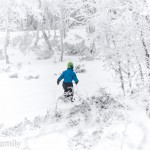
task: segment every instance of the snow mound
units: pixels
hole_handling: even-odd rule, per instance
[[[55,150],[59,149],[66,150],[72,150],[93,149],[95,145],[97,145],[102,137],[105,128],[110,127],[113,121],[121,121],[125,119],[123,114],[118,114],[118,110],[120,113],[124,108],[117,100],[113,98],[107,93],[103,91],[100,95],[100,93],[95,96],[85,98],[79,95],[75,94],[75,102],[71,103],[72,102],[67,102],[59,101],[57,104],[57,111],[47,111],[47,115],[46,113],[45,116],[39,116],[35,117],[33,121],[28,120],[27,118],[22,122],[17,125],[16,126],[1,130],[0,134],[2,138],[3,137],[20,137],[22,143],[20,148],[25,150],[43,150],[47,150],[51,149]],[[56,115],[56,112],[59,113],[59,115]]]

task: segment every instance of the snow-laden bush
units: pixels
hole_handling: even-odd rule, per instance
[[[82,54],[87,48],[85,44],[85,42],[83,38],[77,34],[75,33],[69,33],[69,34],[64,41],[64,48],[66,53],[71,55],[74,54],[72,55],[77,54]]]
[[[60,60],[61,52],[59,51],[57,51],[56,47],[54,50],[53,58],[53,62],[56,63],[60,62]]]
[[[87,48],[82,54],[80,58],[80,61],[91,61],[95,59],[97,59],[98,54],[95,52],[91,53],[90,48]]]
[[[39,79],[39,77],[41,76],[37,75],[32,76],[34,75],[30,75],[23,77],[27,80],[35,79]]]
[[[8,72],[6,73],[10,72],[11,68],[10,66],[6,66],[2,68],[1,71],[4,72]]]
[[[14,74],[9,75],[9,78],[18,78],[18,73],[14,73]]]
[[[105,128],[111,127],[112,123],[113,125],[113,119],[115,122],[125,119],[122,117],[124,117],[122,113],[118,112],[117,113],[118,109],[122,109],[124,107],[120,107],[119,104],[116,99],[115,99],[103,89],[101,89],[98,93],[97,92],[95,97],[95,95],[91,97],[84,97],[77,95],[76,96],[76,100],[74,103],[68,102],[69,103],[64,103],[58,102],[59,108],[61,110],[58,110],[59,114],[57,116],[53,109],[51,112],[49,111],[43,116],[37,116],[31,121],[26,118],[25,119],[25,120],[18,124],[13,127],[8,128],[0,130],[0,136],[3,137],[18,136],[22,136],[28,134],[31,139],[37,138],[37,134],[39,137],[42,136],[47,135],[54,132],[59,132],[63,131],[68,133],[68,131],[74,134],[69,134],[68,145],[69,145],[69,149],[76,150],[80,150],[85,149],[89,150],[93,149],[105,134]],[[31,147],[28,145],[24,145],[29,147]],[[114,132],[111,134],[115,134]]]
[[[17,64],[17,68],[19,71],[22,67],[22,62],[18,62]]]
[[[89,97],[85,98],[81,98],[79,95],[78,100],[80,101],[79,104],[72,107],[69,113],[72,117],[70,118],[72,121],[77,123],[77,119],[78,121],[78,123],[83,122],[89,121],[93,120],[95,123],[110,122],[115,115],[116,118],[123,119],[124,119],[124,116],[120,114],[118,115],[114,112],[120,109],[124,109],[124,107],[115,99],[108,93],[106,91],[104,88],[100,88],[96,95]],[[95,117],[94,118],[94,119],[91,118]]]
[[[140,87],[140,89],[133,93],[129,95],[128,96],[128,100],[129,102],[129,100],[134,102],[135,103],[136,103],[137,106],[141,108],[140,109],[144,111],[146,115],[150,118],[150,101],[149,97],[150,91],[149,83],[148,83],[144,84],[144,85]],[[133,104],[128,102],[128,105],[132,108],[130,109],[134,109],[132,110],[136,109],[135,105],[133,105]]]
[[[4,72],[7,73],[11,72],[10,76],[13,75],[11,76],[16,76],[17,73],[16,72],[15,74],[16,70],[20,70],[22,67],[22,63],[18,62],[20,63],[15,64],[11,64],[7,65],[9,64],[3,65],[4,66],[0,68],[0,72]]]
[[[3,137],[17,136],[20,135],[18,136],[22,135],[28,131],[32,131],[37,129],[38,128],[43,127],[41,126],[47,123],[47,122],[52,120],[52,116],[53,117],[51,112],[49,111],[48,110],[45,116],[36,116],[32,121],[25,117],[23,121],[19,123],[14,126],[8,128],[4,128],[4,126],[0,131],[0,136]]]
[[[77,65],[76,65],[74,69],[75,72],[78,73],[85,73],[86,72],[86,68],[85,70],[84,65],[79,65],[81,64]]]
[[[21,52],[25,55],[27,55],[29,52],[33,50],[33,41],[35,38],[34,39],[35,35],[36,34],[26,32],[24,36],[23,34],[17,35],[12,39],[10,44],[14,47],[17,48],[19,48]]]
[[[105,109],[110,105],[113,103],[114,105],[116,101],[115,101],[113,97],[112,99],[112,96],[108,93],[107,93],[105,88],[99,88],[97,94],[96,95],[91,97],[92,102],[91,100],[91,102],[96,104],[93,104],[97,106],[96,107],[100,108],[98,109],[104,108]]]
[[[80,125],[81,124],[86,124],[92,122],[95,124],[99,124],[111,123],[111,122],[115,117],[117,121],[118,120],[124,120],[124,116],[123,114],[119,112],[119,113],[116,111],[124,110],[124,106],[117,101],[119,100],[112,97],[104,88],[100,88],[97,93],[93,96],[89,97],[83,97],[77,94],[75,94],[75,96],[76,98],[74,103],[70,106],[72,104],[65,103],[63,107],[63,104],[60,100],[58,103],[57,112],[56,118],[57,117],[60,119],[58,120],[65,119],[67,123],[67,126],[71,126],[71,127]]]
[[[47,45],[43,43],[42,45],[38,45],[35,52],[37,56],[37,59],[40,60],[47,59],[51,58],[51,57],[53,53],[52,51],[48,49]]]
[[[121,110],[125,108],[115,99],[108,93],[107,93],[105,89],[101,88],[96,94],[96,95],[89,97],[83,97],[77,94],[75,94],[76,99],[75,99],[74,103],[68,102],[68,103],[60,101],[57,102],[57,110],[52,112],[48,111],[46,115],[44,116],[37,116],[31,121],[30,121],[26,118],[24,122],[22,122],[17,125],[13,127],[2,130],[1,129],[0,135],[4,136],[17,135],[23,134],[26,130],[33,130],[39,128],[40,128],[48,122],[58,123],[60,124],[62,123],[64,127],[63,128],[69,127],[70,128],[86,124],[103,125],[109,125],[114,118],[116,118],[116,120],[123,120],[124,118],[123,114],[116,112],[119,110]]]

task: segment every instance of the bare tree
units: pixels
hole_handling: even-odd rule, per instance
[[[37,27],[36,40],[34,44],[35,48],[37,45],[39,40],[39,36],[40,28],[41,24],[39,20],[37,20]],[[38,0],[39,6],[39,11],[41,8],[41,0]]]
[[[46,43],[49,49],[49,51],[52,51],[51,45],[48,37],[45,31],[43,30],[42,29],[43,36]]]
[[[60,7],[62,8],[60,8],[61,10],[61,17],[60,30],[60,36],[61,42],[60,40],[61,44],[61,52],[60,61],[63,61],[64,49],[64,41],[63,43],[64,35],[64,12],[62,4]]]
[[[9,57],[7,52],[8,44],[9,46],[10,37],[9,30],[10,16],[10,7],[7,8],[7,13],[5,14],[7,14],[6,18],[6,22],[5,35],[5,40],[4,49],[4,53],[7,65],[8,63],[9,65]]]
[[[140,74],[141,82],[144,83],[144,79],[143,70],[141,64],[137,55],[134,49],[133,52],[135,56],[137,65],[138,65],[139,70]]]

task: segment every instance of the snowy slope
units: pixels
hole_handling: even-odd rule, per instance
[[[6,66],[1,67],[0,79],[1,79],[0,89],[1,93],[0,97],[1,101],[0,103],[1,133],[0,146],[2,149],[36,150],[47,150],[51,149],[56,150],[81,150],[85,149],[90,150],[97,150],[101,149],[108,150],[130,150],[149,150],[150,146],[149,141],[150,125],[150,121],[143,107],[139,102],[138,106],[135,97],[133,101],[128,98],[125,102],[122,98],[116,100],[121,104],[126,106],[130,109],[123,108],[119,108],[119,105],[114,104],[109,106],[109,109],[102,109],[99,113],[93,104],[88,105],[92,108],[90,112],[85,110],[81,111],[87,105],[82,104],[82,100],[79,101],[80,97],[86,100],[86,97],[95,96],[99,87],[107,87],[107,91],[111,92],[113,96],[119,93],[118,85],[113,83],[113,80],[110,72],[103,70],[103,63],[99,60],[91,62],[85,62],[87,61],[80,62],[77,57],[66,57],[64,62],[55,64],[53,59],[47,60],[37,60],[35,61],[27,60],[21,63],[21,67],[18,68],[18,65],[11,64],[8,72],[3,70],[7,70]],[[55,110],[58,97],[62,95],[63,91],[61,85],[57,86],[56,81],[61,72],[66,68],[66,63],[69,61],[73,61],[75,65],[83,65],[87,72],[83,73],[76,73],[80,81],[78,87],[75,86],[76,102],[73,104],[58,105],[63,116],[57,118],[55,115]],[[13,74],[18,74],[18,78],[10,78]],[[9,143],[13,144],[8,146]]]
[[[31,61],[26,61],[21,63],[21,67],[19,68],[15,65],[10,65],[10,71],[6,72],[1,71],[0,75],[1,82],[0,87],[1,94],[0,97],[1,100],[0,105],[0,111],[4,113],[0,113],[1,123],[8,125],[15,124],[16,121],[21,121],[24,117],[31,118],[39,114],[43,114],[48,110],[54,108],[57,98],[63,94],[63,90],[61,85],[57,86],[56,81],[61,72],[66,69],[66,65],[69,60],[73,60],[75,65],[81,64],[85,64],[86,73],[77,73],[80,82],[77,88],[75,85],[75,90],[79,90],[77,91],[84,96],[87,96],[92,94],[97,90],[99,86],[104,87],[111,87],[107,89],[115,91],[115,85],[112,84],[113,80],[112,80],[110,75],[103,70],[102,67],[101,61],[89,62],[79,62],[77,58],[72,58],[68,57],[63,63],[53,63],[53,60],[49,60],[41,61],[43,60]],[[9,76],[14,74],[18,74],[18,78],[9,78]],[[27,79],[31,76],[35,77],[38,76],[40,77],[37,79]],[[7,68],[5,66],[5,71]]]

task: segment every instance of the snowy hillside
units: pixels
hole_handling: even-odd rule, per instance
[[[113,83],[113,81],[109,75],[105,74],[106,73],[102,68],[102,61],[95,61],[95,63],[91,62],[80,62],[77,58],[73,57],[69,57],[62,63],[53,63],[53,59],[40,61],[27,61],[20,64],[19,66],[14,64],[2,67],[1,68],[1,86],[0,84],[1,94],[0,96],[2,100],[0,106],[1,114],[1,123],[4,123],[6,125],[10,125],[15,123],[23,118],[27,117],[32,118],[36,115],[46,113],[46,111],[50,109],[54,109],[54,105],[56,104],[57,98],[63,94],[63,90],[61,85],[57,86],[56,80],[62,72],[62,71],[66,69],[67,63],[70,59],[74,61],[75,65],[84,65],[83,67],[87,71],[84,73],[77,73],[80,83],[77,87],[75,84],[75,92],[77,92],[85,97],[89,96],[95,92],[99,87],[107,87],[109,84],[109,91],[118,92],[113,89],[117,89]],[[99,68],[93,67],[99,65]],[[2,70],[9,70],[7,72]],[[2,116],[4,112],[5,116]],[[14,118],[11,121],[10,118]],[[9,94],[6,93],[9,91]],[[7,106],[7,109],[4,108]]]
[[[54,63],[53,59],[22,62],[20,69],[17,65],[10,65],[8,72],[2,71],[0,75],[2,80],[1,85],[1,99],[3,99],[1,102],[1,133],[0,131],[1,139],[1,147],[8,149],[16,149],[23,150],[27,149],[34,150],[51,149],[56,150],[60,149],[69,150],[75,150],[90,149],[94,150],[103,149],[107,150],[111,149],[118,150],[122,149],[129,150],[139,149],[148,150],[150,145],[148,141],[149,137],[148,133],[150,132],[149,121],[144,104],[147,103],[137,103],[136,94],[134,99],[127,98],[125,101],[123,97],[117,97],[119,89],[116,84],[113,84],[113,80],[110,72],[103,70],[103,62],[100,60],[96,60],[92,62],[84,61],[79,61],[78,58],[68,56],[63,63]],[[61,72],[66,69],[66,63],[72,59],[75,65],[81,65],[86,71],[83,73],[76,73],[80,81],[78,86],[74,85],[75,93],[75,103],[64,103],[62,100],[58,101],[58,97],[62,95],[63,91],[61,85],[57,86],[56,81]],[[7,141],[12,145],[8,147]],[[4,67],[0,69],[8,69]],[[106,90],[102,87],[107,87]],[[9,94],[6,94],[9,89]],[[56,103],[57,105],[57,112],[56,109]],[[143,97],[137,97],[143,99]]]

